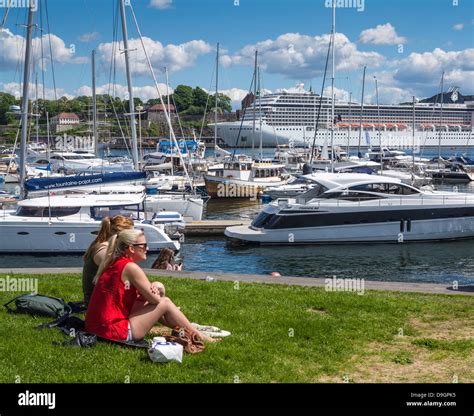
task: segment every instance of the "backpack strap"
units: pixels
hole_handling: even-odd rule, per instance
[[[9,313],[13,313],[16,311],[8,306],[8,305],[12,303],[20,297],[25,295],[20,295],[16,297],[5,304],[3,305],[7,310]]]
[[[66,314],[53,321],[46,323],[41,324],[36,327],[38,329],[51,328],[56,326],[60,324],[70,317],[70,313],[66,313]]]

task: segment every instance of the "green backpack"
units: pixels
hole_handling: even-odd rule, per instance
[[[38,328],[47,328],[56,326],[68,318],[72,312],[72,307],[62,299],[31,293],[33,294],[27,294],[21,295],[13,299],[4,305],[8,312],[13,313],[23,313],[32,315],[36,315],[53,317],[55,321],[39,325]],[[16,309],[13,309],[7,306],[14,302]]]

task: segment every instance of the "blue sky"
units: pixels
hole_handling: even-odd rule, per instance
[[[320,92],[328,38],[331,28],[331,8],[326,7],[326,0],[131,0],[143,35],[148,38],[147,47],[160,82],[164,82],[162,66],[170,67],[170,83],[172,87],[182,84],[214,89],[215,43],[220,42],[222,50],[219,87],[237,102],[248,88],[251,80],[253,50],[259,49],[263,88],[273,91],[303,83]],[[415,95],[422,97],[436,93],[444,69],[447,86],[459,86],[464,93],[474,94],[474,0],[340,0],[337,9],[336,66],[336,85],[338,97],[346,99],[349,92],[360,98],[362,66],[367,65],[367,102],[374,101],[374,76],[378,78],[381,102],[397,102]],[[114,12],[118,0],[47,0],[53,52],[58,93],[72,96],[90,93],[90,51],[97,48],[99,66],[97,84],[104,90],[108,84]],[[0,38],[0,90],[11,92],[19,90],[20,73],[16,63],[21,59],[24,28],[17,25],[26,21],[26,9],[12,7]],[[134,25],[127,6],[129,36],[136,51],[131,53],[134,64],[134,84],[139,95],[146,99],[156,95],[143,56]],[[126,91],[123,67],[123,56],[119,54],[116,81],[121,87],[117,90],[122,96]],[[52,96],[51,66],[46,64],[46,95]],[[44,48],[50,47],[44,37]],[[0,19],[5,10],[0,7]]]

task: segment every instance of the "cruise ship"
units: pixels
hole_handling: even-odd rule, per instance
[[[334,146],[369,148],[373,146],[383,146],[404,149],[436,148],[440,146],[447,148],[464,148],[474,145],[473,135],[474,125],[474,98],[470,96],[462,96],[455,86],[447,92],[415,104],[415,132],[413,136],[413,107],[411,103],[384,105],[364,104],[361,117],[361,103],[339,101],[335,102],[334,134],[333,139]],[[316,146],[331,145],[331,99],[306,90],[303,83],[294,88],[257,97],[254,104],[252,95],[246,97],[243,102],[242,119],[235,122],[217,123],[217,134],[230,147],[259,147],[261,139],[263,147],[275,147],[283,144],[298,146],[312,146],[317,123]],[[318,110],[321,105],[318,124]]]

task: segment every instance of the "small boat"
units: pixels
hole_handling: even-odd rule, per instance
[[[240,159],[232,159],[224,161],[222,168],[213,169],[213,174],[204,175],[207,194],[213,198],[255,198],[264,190],[268,188],[283,185],[288,182],[288,175],[284,173],[285,166],[282,164],[276,164],[269,162],[257,162],[251,159],[242,158]]]

